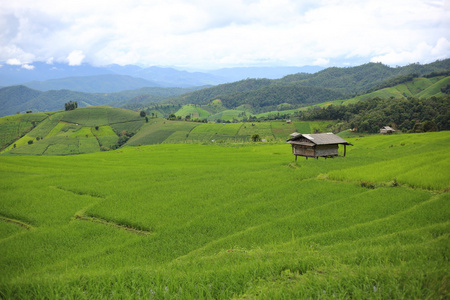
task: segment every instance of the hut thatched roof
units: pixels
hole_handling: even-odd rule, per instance
[[[288,143],[292,144],[296,144],[308,146],[319,145],[341,144],[348,145],[352,145],[340,137],[332,133],[323,133],[321,134],[297,134],[293,136],[293,134],[291,134],[292,138],[287,140]],[[305,139],[307,140],[309,141],[305,141]]]

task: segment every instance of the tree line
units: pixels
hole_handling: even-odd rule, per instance
[[[339,106],[331,105],[324,108],[318,108],[305,112],[299,112],[299,118],[303,120],[339,120],[342,127],[354,128],[358,131],[374,133],[378,132],[381,127],[388,125],[404,132],[416,132],[446,130],[450,130],[450,96],[434,97],[424,99],[419,99],[411,97],[404,99],[386,99],[374,98],[352,104]]]

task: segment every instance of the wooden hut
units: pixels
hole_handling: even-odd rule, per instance
[[[380,133],[383,134],[391,134],[395,132],[395,130],[389,126],[384,126],[384,127],[380,129]]]
[[[317,159],[319,157],[331,157],[338,156],[338,152],[339,144],[344,145],[344,157],[346,154],[346,146],[351,144],[346,141],[338,136],[332,133],[314,134],[306,134],[294,133],[290,135],[293,137],[286,141],[291,144],[293,153],[295,156],[295,160],[297,160],[297,156],[312,157]]]

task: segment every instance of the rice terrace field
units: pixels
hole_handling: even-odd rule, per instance
[[[262,143],[241,142],[219,143],[188,143],[196,136],[246,136],[252,125],[234,124],[190,127],[187,121],[170,130],[164,121],[156,120],[158,127],[146,125],[130,140],[136,146],[110,151],[61,156],[0,155],[0,298],[9,299],[321,299],[449,299],[450,209],[450,131],[416,134],[377,135],[346,139],[355,146],[347,148],[347,156],[330,159],[293,159],[290,145],[282,142]],[[133,117],[115,125],[103,115],[105,130],[78,129],[85,148],[93,147],[89,143],[111,135],[113,126],[131,126]],[[260,123],[261,136],[272,135],[275,142],[292,129],[305,128],[302,124],[275,125]],[[63,124],[53,119],[39,123],[48,139],[59,137],[64,126],[58,129],[49,123]],[[152,134],[159,139],[159,144],[138,146]],[[164,143],[171,135],[174,142],[184,137],[185,143]],[[78,130],[68,128],[67,135],[75,139]],[[95,125],[85,118],[84,127]]]

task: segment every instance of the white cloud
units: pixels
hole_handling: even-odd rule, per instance
[[[8,1],[0,0],[3,4],[0,16],[0,25],[5,28],[0,36],[0,62],[16,58],[23,62],[44,61],[67,62],[73,66],[86,62],[99,65],[111,63],[153,65],[172,65],[202,68],[212,68],[242,65],[280,64],[289,65],[317,64],[326,65],[336,61],[347,63],[380,59],[389,64],[405,64],[411,60],[423,62],[449,56],[450,24],[450,11],[447,0],[307,0],[303,1],[289,0],[186,0],[152,1],[135,0],[129,1],[114,0],[104,1],[71,0],[61,1],[43,0],[36,2]]]
[[[313,65],[321,66],[325,66],[329,64],[329,59],[321,58],[319,58],[315,60],[312,64]]]
[[[22,64],[19,59],[13,58],[9,59],[6,62],[6,64],[11,65],[20,65]]]
[[[35,67],[33,65],[27,64],[23,64],[21,67],[28,70],[33,70]]]
[[[441,59],[449,58],[450,52],[450,42],[445,38],[440,38],[437,42],[435,46],[428,45],[427,43],[423,42],[419,44],[414,48],[409,50],[396,51],[393,49],[388,49],[387,53],[379,56],[374,57],[370,60],[373,62],[380,62],[391,65],[397,64],[402,65],[418,62],[425,63],[430,63],[436,60]]]
[[[74,50],[68,55],[67,59],[68,63],[70,66],[74,66],[81,65],[82,62],[85,57],[85,56],[81,50]]]

